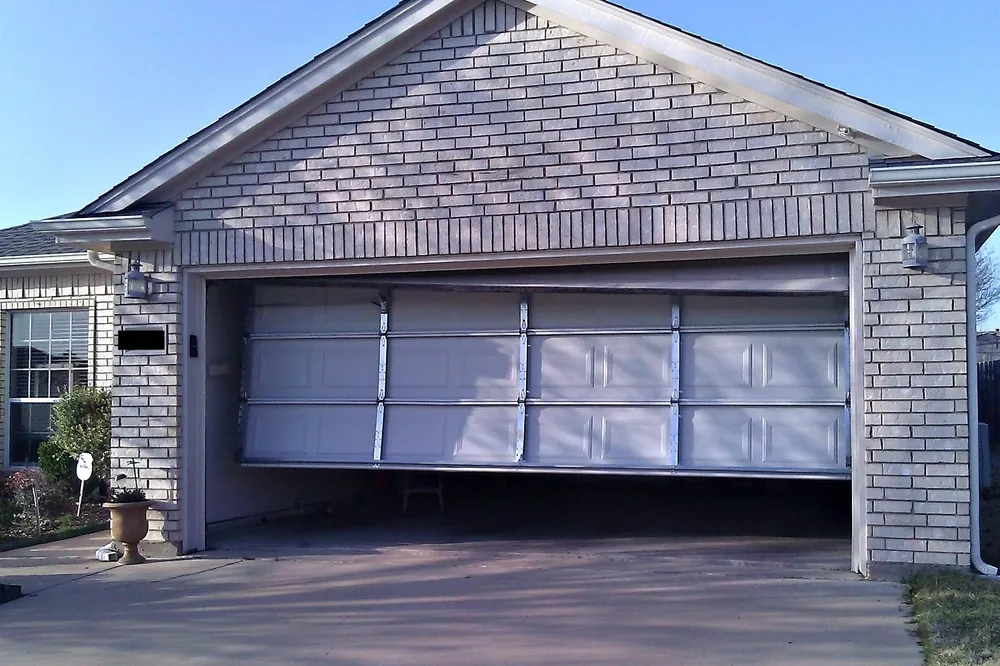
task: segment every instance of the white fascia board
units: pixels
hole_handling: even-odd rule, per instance
[[[539,16],[710,85],[835,134],[847,130],[845,138],[887,156],[917,155],[932,159],[987,156],[986,152],[962,141],[808,80],[643,17],[600,0],[508,0]]]
[[[189,169],[223,150],[242,136],[269,124],[272,119],[351,71],[358,64],[377,54],[398,40],[405,40],[411,31],[444,13],[450,18],[454,13],[479,4],[474,0],[418,0],[396,9],[343,44],[272,86],[250,101],[161,157],[82,210],[84,214],[118,211],[132,205],[161,186],[181,176]]]
[[[919,197],[936,197],[984,192],[1000,192],[1000,156],[996,160],[921,164],[873,166],[870,170],[870,181],[875,201],[880,202]]]
[[[90,263],[86,252],[80,253],[69,253],[13,256],[0,257],[0,272],[7,273],[17,273],[43,271],[64,268],[93,268]]]
[[[174,208],[170,206],[154,212],[107,216],[54,218],[31,222],[32,228],[37,231],[55,236],[57,242],[69,244],[90,250],[109,251],[116,249],[160,247],[166,247],[172,244],[174,235]]]

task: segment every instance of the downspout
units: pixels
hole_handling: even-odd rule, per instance
[[[970,510],[971,564],[979,573],[990,576],[997,576],[999,568],[983,562],[981,550],[980,499],[980,447],[978,435],[978,398],[976,300],[976,240],[981,233],[1000,226],[1000,215],[975,223],[967,230],[966,245],[966,263],[967,285],[966,305],[967,315],[967,352],[969,432]]]
[[[87,258],[89,263],[96,268],[114,273],[117,267],[112,263],[100,259],[99,253],[94,250],[87,250]]]

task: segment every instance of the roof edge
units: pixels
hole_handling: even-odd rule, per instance
[[[918,155],[930,159],[980,157],[995,154],[975,144],[843,92],[759,60],[604,0],[505,0],[537,15],[672,69],[680,73],[831,132],[888,156]]]
[[[990,151],[945,132],[652,19],[604,0],[503,0],[529,12],[673,70],[862,145],[874,153],[891,157],[917,156],[934,159],[990,156]],[[122,211],[156,196],[162,197],[249,142],[262,137],[279,122],[314,102],[337,86],[356,80],[360,69],[396,49],[407,48],[427,31],[472,9],[480,0],[406,0],[160,157],[119,184],[79,211],[81,217]]]
[[[168,204],[156,209],[150,209],[140,212],[111,215],[78,216],[65,216],[30,222],[35,231],[55,236],[57,242],[64,243],[90,250],[110,252],[117,250],[168,247],[174,242],[174,207]]]
[[[393,8],[338,44],[268,87],[246,102],[160,157],[82,209],[81,214],[103,213],[123,210],[190,169],[195,168],[234,141],[265,125],[274,117],[294,108],[339,77],[347,75],[359,64],[384,52],[415,29],[437,19],[442,14],[453,14],[458,6],[464,14],[466,5],[474,6],[479,0],[410,0]]]

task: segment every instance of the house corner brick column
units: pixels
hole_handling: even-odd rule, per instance
[[[181,283],[169,251],[141,253],[137,258],[153,270],[146,273],[153,279],[149,301],[125,299],[121,278],[129,262],[121,260],[115,283],[114,319],[115,331],[130,326],[166,326],[167,348],[165,353],[124,352],[115,349],[113,373],[112,432],[112,474],[127,473],[132,484],[133,472],[127,461],[138,460],[139,487],[145,491],[148,498],[160,503],[150,514],[150,531],[147,542],[167,542],[175,547],[180,543],[179,484],[181,457],[179,435],[180,431]]]
[[[923,209],[919,210],[876,210],[874,232],[864,236],[864,420],[867,443],[867,507],[870,561],[877,563],[966,565],[970,560],[970,499],[965,302],[966,290],[964,209]],[[930,248],[930,266],[922,272],[901,267],[900,241],[911,220],[922,226]]]

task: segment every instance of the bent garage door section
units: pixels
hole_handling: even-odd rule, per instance
[[[304,286],[286,283],[262,283],[255,286],[244,380],[243,463],[273,465],[362,466],[604,471],[639,473],[716,472],[845,476],[848,472],[846,298],[841,294],[731,296],[663,293],[663,284],[648,293],[544,292],[518,285],[517,291],[460,291],[406,286]],[[843,281],[833,280],[831,290],[843,288]]]

